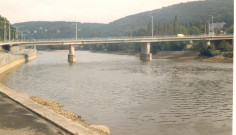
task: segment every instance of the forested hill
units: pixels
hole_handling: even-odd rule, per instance
[[[178,4],[167,7],[163,7],[163,8],[137,14],[125,17],[110,23],[102,28],[106,30],[104,34],[104,35],[109,32],[112,32],[111,35],[127,34],[127,31],[132,31],[147,26],[148,24],[151,20],[151,16],[155,17],[154,18],[154,22],[166,23],[173,20],[176,15],[178,16],[180,22],[185,21],[195,21],[199,19],[201,19],[203,23],[206,19],[210,19],[210,15],[214,15],[214,22],[224,22],[229,26],[233,24],[233,17],[234,15],[233,10],[234,8],[233,3],[234,5],[233,0],[208,0],[204,1],[198,1]]]
[[[54,22],[42,21],[33,21],[31,22],[27,22],[14,24],[14,26],[18,28],[20,32],[21,31],[24,31],[23,35],[24,34],[26,38],[31,39],[43,39],[62,38],[75,38],[76,27],[76,23],[74,22],[58,21]],[[96,31],[93,30],[96,29],[106,24],[92,23],[81,23],[77,22],[78,37],[95,37],[99,36],[99,33]]]
[[[78,36],[82,38],[87,37],[94,37],[117,36],[126,36],[131,35],[136,31],[141,28],[146,28],[151,21],[151,16],[155,17],[154,18],[154,23],[170,23],[178,15],[178,22],[188,22],[195,21],[201,19],[203,25],[207,20],[211,19],[210,15],[214,15],[214,22],[224,22],[226,23],[225,27],[229,27],[233,25],[233,21],[234,13],[233,15],[234,4],[234,0],[206,0],[204,1],[198,1],[178,4],[151,11],[141,13],[125,17],[112,22],[108,24],[81,23],[78,23],[78,30],[79,28]],[[75,38],[75,22],[26,22],[22,23],[14,24],[14,26],[18,27],[20,31],[25,31],[24,34],[29,38]]]

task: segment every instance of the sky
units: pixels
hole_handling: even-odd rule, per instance
[[[14,23],[30,21],[76,21],[80,22],[101,23],[108,23],[126,16],[146,11],[150,11],[182,2],[195,1],[197,0],[0,0],[0,15],[7,18],[11,23]]]

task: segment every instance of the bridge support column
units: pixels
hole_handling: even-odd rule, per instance
[[[207,45],[210,46],[211,44],[211,42],[209,41],[207,41]]]
[[[74,45],[70,45],[69,48],[68,61],[68,62],[73,63],[77,62],[76,61],[76,57],[74,53],[75,52],[75,48]]]
[[[146,43],[148,44],[141,45],[141,51],[140,56],[140,60],[147,61],[151,61],[152,59],[152,54],[150,52],[150,42]]]
[[[35,44],[33,48],[35,50],[37,50],[37,48]]]

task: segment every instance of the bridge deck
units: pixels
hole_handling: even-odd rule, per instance
[[[6,45],[21,46],[42,45],[79,45],[92,44],[111,43],[126,43],[145,42],[164,42],[183,41],[195,41],[204,40],[208,41],[217,40],[231,40],[235,37],[232,35],[217,35],[213,36],[205,35],[192,35],[188,36],[181,37],[173,36],[158,36],[152,37],[122,37],[104,38],[100,38],[80,39],[76,40],[72,39],[64,39],[46,40],[40,40],[17,42],[2,42],[1,41],[0,46]]]

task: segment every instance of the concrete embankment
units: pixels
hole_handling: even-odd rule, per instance
[[[110,134],[110,132],[109,128],[105,126],[93,125],[86,124],[86,123],[82,121],[80,117],[79,117],[60,108],[60,104],[59,107],[55,109],[51,109],[56,107],[49,106],[50,102],[50,101],[41,98],[20,93],[10,89],[2,85],[0,85],[0,93],[4,94],[5,95],[9,98],[28,109],[29,110],[35,113],[41,117],[49,121],[55,125],[72,134],[79,135],[106,135]],[[8,53],[0,53],[0,75],[6,71],[18,65],[34,59],[37,57],[37,51],[33,49],[23,49],[12,53],[14,52]],[[71,115],[73,119],[69,118]],[[68,117],[64,115],[69,115],[69,117]],[[41,100],[43,100],[43,104],[42,102]]]
[[[37,51],[33,49],[24,49],[17,52],[11,53],[0,53],[0,74],[1,74],[10,69],[20,64],[27,62],[36,58],[37,56]]]

